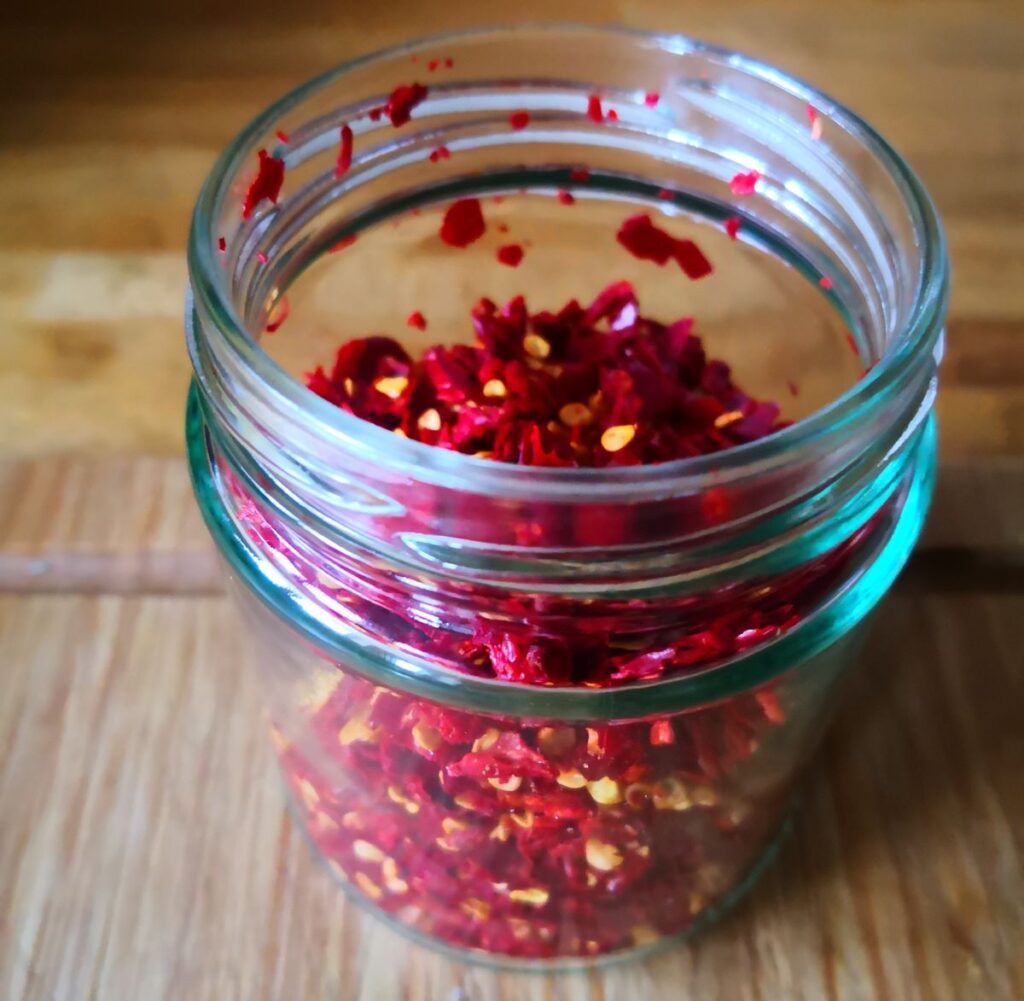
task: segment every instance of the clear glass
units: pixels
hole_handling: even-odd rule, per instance
[[[686,39],[589,28],[546,27],[482,31],[415,43],[340,67],[284,98],[249,126],[218,161],[199,198],[189,245],[190,291],[186,322],[196,377],[186,430],[198,500],[229,569],[261,664],[278,749],[299,822],[328,866],[354,896],[410,932],[493,961],[576,963],[629,954],[694,931],[735,899],[772,854],[797,777],[821,734],[870,612],[898,573],[921,529],[935,469],[934,392],[948,277],[942,235],[931,203],[908,167],[864,122],[820,93],[766,65]],[[710,352],[729,360],[754,394],[786,401],[788,428],[716,455],[639,467],[559,470],[501,464],[407,441],[325,403],[297,379],[349,337],[385,330],[410,346],[469,340],[468,308],[477,297],[526,293],[532,308],[553,308],[626,276],[637,286],[645,312],[667,320],[692,312]],[[699,284],[623,256],[613,228],[638,205],[704,246],[717,273]],[[486,199],[489,236],[466,251],[440,247],[435,235],[441,208],[467,193]],[[240,205],[262,147],[287,164],[282,195],[241,219]],[[429,95],[401,129],[369,114],[398,83],[429,81]],[[501,225],[528,247],[525,263],[513,271],[493,263]],[[341,178],[334,171],[342,122],[356,132],[353,165]],[[432,297],[428,334],[404,328],[404,316]],[[735,195],[729,179],[751,169],[761,174],[754,196]],[[605,685],[570,684],[597,662],[607,666]],[[596,122],[586,114],[592,93],[618,118]],[[501,680],[529,667],[546,685]],[[529,128],[510,129],[510,112],[529,110]],[[721,232],[728,216],[742,220],[737,241]]]

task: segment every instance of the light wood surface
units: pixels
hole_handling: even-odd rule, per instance
[[[1024,680],[1018,633],[1024,614],[1024,536],[1019,505],[1024,470],[1016,463],[986,474],[990,494],[966,494],[961,469],[945,477],[932,541],[918,561],[949,552],[955,539],[969,540],[965,552],[1002,556],[1010,570],[1001,583],[957,572],[936,589],[928,572],[911,571],[883,607],[869,653],[807,783],[807,803],[778,863],[746,903],[703,938],[650,960],[587,975],[519,976],[463,967],[410,944],[349,905],[313,861],[287,817],[239,627],[207,568],[174,581],[174,558],[209,568],[209,550],[196,516],[183,502],[185,473],[175,460],[95,461],[12,463],[0,477],[0,553],[65,567],[88,557],[93,571],[78,593],[44,569],[32,595],[10,562],[0,565],[0,748],[0,997],[15,999],[139,999],[339,1001],[631,1001],[825,999],[832,1001],[1012,1001],[1024,996],[1024,744],[1020,741]],[[124,533],[110,532],[111,504],[121,512]]]
[[[184,0],[166,8],[106,0],[55,12],[25,6],[0,29],[0,220],[0,752],[0,999],[14,1001],[635,1001],[1017,1001],[1024,996],[1024,668],[1019,633],[1024,617],[1024,26],[1020,2],[888,0],[825,6],[805,0],[677,4],[659,0],[443,4],[250,1],[243,6]],[[183,245],[193,198],[216,153],[247,118],[288,87],[333,62],[419,32],[517,18],[606,20],[687,32],[770,59],[817,83],[870,118],[908,157],[934,193],[949,232],[955,279],[939,408],[945,461],[927,537],[880,614],[870,651],[808,780],[806,804],[778,863],[741,908],[703,938],[641,964],[559,978],[497,974],[449,962],[408,943],[352,908],[313,863],[286,815],[253,675],[179,456],[187,365],[182,346]]]

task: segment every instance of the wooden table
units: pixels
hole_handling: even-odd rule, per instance
[[[318,67],[428,27],[507,19],[509,10],[487,0],[437,9],[408,0],[348,9],[324,0],[292,9],[260,0],[213,15],[201,0],[185,0],[164,14],[115,4],[54,19],[5,24],[0,41],[6,76],[0,96],[0,350],[0,731],[0,998],[21,999],[452,1001],[607,999],[1008,1001],[1024,997],[1024,667],[1019,632],[1024,618],[1024,12],[1019,4],[864,2],[833,10],[801,0],[730,4],[595,0],[582,7],[523,0],[514,16],[583,17],[686,31],[753,52],[818,82],[872,119],[908,156],[935,194],[949,231],[956,274],[940,405],[944,466],[928,538],[881,612],[870,653],[808,782],[807,803],[778,863],[751,898],[705,938],[647,961],[585,976],[521,977],[452,964],[409,944],[348,906],[311,861],[287,818],[263,728],[255,679],[237,655],[239,638],[178,456],[186,367],[180,328],[184,236],[193,196],[214,155],[238,125],[268,100]]]

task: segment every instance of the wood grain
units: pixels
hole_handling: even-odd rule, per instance
[[[60,20],[25,5],[0,36],[5,78],[0,94],[4,133],[0,149],[0,215],[4,220],[4,245],[0,255],[0,427],[0,454],[25,456],[66,451],[172,453],[181,449],[181,404],[189,373],[180,335],[185,236],[194,195],[219,148],[265,103],[316,71],[348,57],[422,32],[509,19],[508,7],[493,0],[425,5],[414,0],[359,5],[310,0],[300,17],[282,16],[279,0],[217,6],[194,0],[168,8],[109,0],[83,8],[68,3]],[[1018,3],[872,0],[822,9],[806,0],[673,4],[660,0],[520,1],[516,19],[611,21],[694,34],[772,60],[824,87],[868,117],[918,168],[940,207],[949,233],[954,277],[947,360],[939,402],[943,455],[1024,454],[1024,176],[1024,130],[1024,8]]]

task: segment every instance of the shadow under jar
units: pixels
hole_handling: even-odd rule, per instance
[[[818,742],[869,615],[904,563],[920,531],[935,474],[933,402],[948,270],[938,218],[919,182],[888,145],[852,112],[770,66],[683,38],[579,27],[490,30],[417,42],[341,66],[293,92],[257,118],[222,155],[199,197],[189,244],[188,340],[195,371],[186,426],[197,500],[224,559],[264,679],[273,735],[298,820],[319,856],[353,896],[413,935],[495,962],[579,963],[635,953],[695,931],[736,900],[774,853],[801,768]],[[762,400],[778,400],[788,424],[728,450],[659,464],[577,469],[513,465],[430,446],[362,420],[308,391],[301,377],[350,338],[386,331],[416,355],[429,343],[472,343],[469,308],[483,294],[499,302],[523,292],[533,309],[551,309],[628,279],[648,314],[666,322],[692,314],[709,355],[728,360],[739,383]],[[700,245],[715,271],[701,281],[626,253],[615,237],[622,220],[639,212]],[[479,198],[487,233],[465,249],[444,244],[437,228],[455,198]],[[385,105],[398,85],[426,85],[407,121],[393,123]],[[260,156],[284,172],[280,192],[253,190]],[[519,267],[503,267],[495,253],[512,240],[525,252]],[[352,129],[352,164],[338,166],[343,126]],[[429,335],[404,320],[417,309],[429,317]]]

